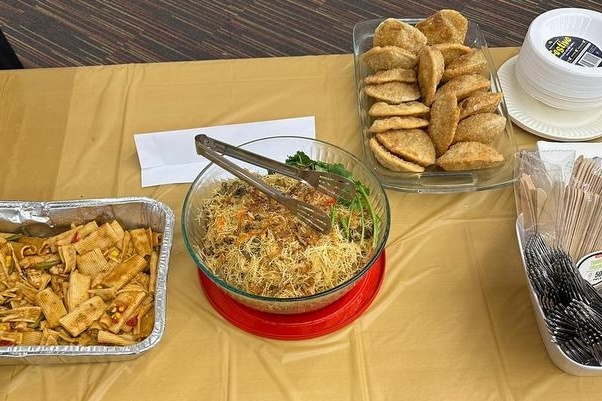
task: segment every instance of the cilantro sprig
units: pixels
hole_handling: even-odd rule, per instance
[[[351,201],[340,198],[336,202],[348,208],[350,212],[355,210],[359,212],[361,224],[361,237],[364,238],[366,223],[364,216],[366,211],[371,216],[373,223],[373,246],[376,246],[378,230],[377,218],[378,218],[370,200],[370,189],[359,181],[354,179],[351,172],[344,167],[341,163],[328,163],[318,160],[314,160],[302,151],[298,151],[293,155],[288,157],[285,161],[286,164],[296,167],[310,170],[321,171],[332,173],[342,176],[351,180],[355,183],[356,189],[355,197]],[[330,216],[333,223],[339,223],[349,238],[351,233],[350,221],[348,217],[336,215],[334,208],[330,211]]]

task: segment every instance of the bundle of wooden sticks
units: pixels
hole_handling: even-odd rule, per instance
[[[548,176],[542,179],[544,169],[521,169],[517,184],[517,206],[523,217],[523,226],[525,230],[530,230],[541,235],[553,245],[565,251],[576,261],[588,253],[602,249],[602,159],[596,158],[592,159],[579,156],[575,160],[569,180],[554,179]]]

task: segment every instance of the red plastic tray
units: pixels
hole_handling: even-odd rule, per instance
[[[204,275],[202,271],[198,270],[199,281],[208,300],[220,315],[237,327],[252,334],[268,338],[280,340],[298,340],[314,338],[331,333],[351,323],[367,309],[378,293],[384,276],[386,258],[384,250],[370,270],[352,289],[337,301],[319,310],[307,313],[286,315],[261,312],[243,305],[235,300]]]

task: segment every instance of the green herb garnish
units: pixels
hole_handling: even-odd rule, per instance
[[[309,156],[302,151],[297,151],[293,156],[289,156],[285,161],[286,164],[296,167],[311,170],[322,171],[340,175],[353,181],[356,187],[356,193],[354,198],[350,202],[340,198],[336,202],[348,208],[350,212],[355,210],[359,212],[361,225],[361,239],[365,234],[366,222],[364,217],[366,212],[371,216],[373,223],[372,244],[375,248],[378,236],[378,226],[377,221],[378,217],[370,201],[370,190],[358,180],[353,179],[352,173],[348,170],[340,163],[328,163],[311,159]],[[330,212],[330,216],[333,223],[338,223],[343,229],[348,239],[351,235],[351,231],[349,217],[338,215],[333,207]]]

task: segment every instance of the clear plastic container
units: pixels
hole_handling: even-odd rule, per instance
[[[248,307],[259,311],[278,314],[295,314],[312,312],[334,303],[354,287],[373,267],[383,251],[387,240],[390,228],[390,211],[386,193],[377,178],[352,154],[334,145],[318,140],[308,138],[289,136],[279,136],[260,139],[243,144],[241,148],[284,162],[288,156],[294,155],[298,151],[303,151],[312,159],[330,163],[340,163],[350,172],[355,180],[359,180],[369,189],[370,197],[379,225],[376,244],[367,262],[349,279],[328,290],[312,295],[293,298],[279,298],[263,296],[247,292],[230,284],[212,272],[200,248],[204,237],[205,225],[203,221],[202,202],[210,196],[218,185],[226,180],[235,178],[232,174],[213,163],[203,169],[191,186],[184,201],[182,216],[182,229],[184,241],[188,251],[200,270],[209,278],[214,285],[238,302]],[[253,172],[265,174],[265,169],[233,158],[228,158],[234,163]]]

